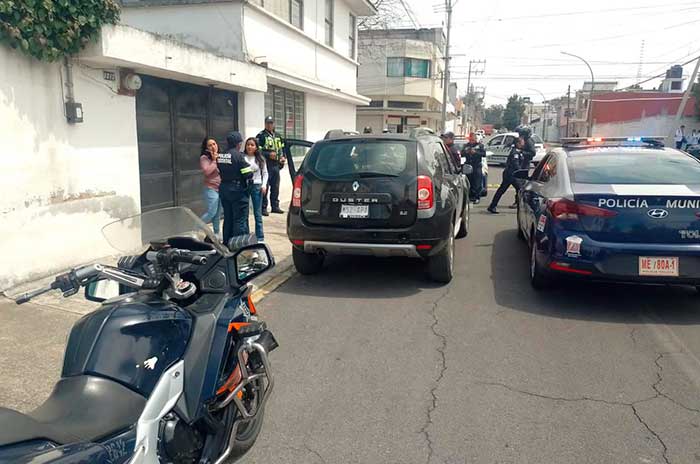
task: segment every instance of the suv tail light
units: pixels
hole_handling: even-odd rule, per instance
[[[606,209],[585,205],[566,199],[548,200],[547,207],[550,212],[552,217],[559,220],[577,220],[582,216],[607,218],[616,216],[617,212]]]
[[[302,191],[303,175],[299,174],[294,180],[293,189],[292,202],[292,206],[300,208],[301,206]]]
[[[420,210],[431,209],[434,205],[434,193],[433,183],[431,178],[427,176],[417,176],[417,209]]]

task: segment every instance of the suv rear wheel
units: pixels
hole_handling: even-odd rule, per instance
[[[439,253],[429,258],[427,263],[429,276],[431,280],[442,283],[448,283],[452,280],[453,274],[454,255],[455,245],[454,233],[451,229],[448,242]]]
[[[318,273],[322,268],[324,260],[324,255],[313,253],[307,253],[293,246],[292,254],[294,265],[298,272],[303,275],[309,275]]]

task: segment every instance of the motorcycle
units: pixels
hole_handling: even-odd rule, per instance
[[[246,237],[235,238],[226,248],[189,209],[176,207],[152,211],[107,225],[102,231],[108,242],[120,252],[137,249],[139,253],[121,257],[116,266],[95,264],[79,267],[57,277],[50,285],[20,296],[16,301],[19,305],[49,291],[60,290],[66,298],[85,288],[85,298],[101,305],[75,323],[68,338],[61,377],[46,401],[28,415],[0,407],[0,463],[215,464],[233,463],[254,445],[262,426],[265,405],[274,386],[268,354],[278,346],[274,337],[260,318],[252,301],[249,281],[275,266],[269,247]]]

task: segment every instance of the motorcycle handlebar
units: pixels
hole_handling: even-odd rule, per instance
[[[187,250],[177,249],[171,248],[173,249],[167,249],[156,252],[148,252],[146,256],[149,261],[153,261],[165,264],[174,263],[184,263],[198,265],[204,265],[208,262],[206,257]]]
[[[15,303],[19,305],[29,302],[33,298],[40,295],[48,292],[54,289],[50,284],[49,286],[41,288],[25,293],[21,295],[15,299]]]

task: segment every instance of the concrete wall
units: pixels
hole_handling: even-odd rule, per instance
[[[194,4],[183,6],[160,6],[130,7],[122,9],[121,20],[123,24],[143,30],[165,35],[175,40],[203,49],[212,53],[241,60],[245,59],[242,34],[242,4],[235,2],[228,3]]]
[[[265,94],[258,92],[244,92],[239,95],[239,126],[242,134],[246,137],[255,136],[263,128],[265,115],[264,110],[264,102]]]
[[[18,283],[115,252],[103,240],[100,231],[104,224],[139,212],[139,176],[134,97],[118,96],[109,82],[103,80],[102,72],[74,65],[75,99],[83,104],[85,123],[69,125],[64,116],[61,80],[61,65],[40,63],[4,46],[0,46],[0,182],[3,188],[0,203],[0,253],[3,265],[0,269],[0,289],[6,289]]]
[[[643,135],[652,136],[667,136],[672,133],[677,129],[674,116],[655,116],[633,121],[628,121],[621,123],[612,123],[600,124],[594,123],[593,132],[595,136],[639,136]],[[700,130],[700,123],[697,119],[689,117],[683,117],[680,122],[686,126],[686,134],[690,134],[693,129]],[[579,134],[584,136],[584,131]]]
[[[354,104],[344,103],[339,101],[317,96],[312,94],[306,94],[306,135],[307,139],[314,142],[322,139],[330,129],[356,130],[356,112]]]

